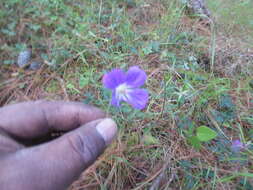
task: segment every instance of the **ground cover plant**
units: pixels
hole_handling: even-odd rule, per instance
[[[232,0],[207,0],[206,4],[212,16],[199,15],[188,11],[187,0],[99,0],[42,0],[38,1],[24,0],[0,1],[0,106],[22,101],[44,99],[80,101],[98,106],[112,116],[118,124],[119,130],[118,137],[94,165],[82,174],[79,180],[72,185],[71,190],[92,189],[151,189],[184,189],[188,190],[207,189],[253,189],[253,170],[252,166],[253,150],[252,141],[253,129],[253,4],[251,0],[238,1]],[[130,68],[138,68],[146,73],[146,82],[138,86],[148,92],[148,102],[143,105],[133,105],[123,102],[118,106],[111,105],[112,90],[103,83],[103,77],[115,68],[127,73]],[[16,63],[20,52],[31,51],[31,61],[42,64],[39,69],[20,68]]]

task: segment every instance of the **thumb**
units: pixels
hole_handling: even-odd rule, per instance
[[[26,189],[49,190],[61,190],[67,188],[81,173],[85,169],[93,163],[99,155],[103,152],[107,145],[111,143],[116,134],[117,130],[115,122],[111,119],[107,119],[97,120],[84,125],[77,129],[68,133],[65,135],[51,142],[34,147],[25,149],[18,151],[14,154],[11,154],[3,160],[1,164],[4,168],[0,172],[0,189]]]

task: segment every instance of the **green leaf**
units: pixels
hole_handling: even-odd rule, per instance
[[[81,92],[79,90],[75,88],[74,84],[70,83],[69,82],[66,86],[66,88],[70,90],[70,91],[78,94],[79,93]]]
[[[224,110],[229,111],[234,111],[235,109],[235,105],[232,100],[232,97],[228,95],[222,95],[221,97],[220,95],[219,102],[219,106],[221,110],[226,111]]]
[[[217,136],[217,133],[213,130],[205,126],[201,126],[197,128],[197,136],[198,140],[202,142],[206,142],[213,139]]]
[[[147,47],[142,48],[142,50],[144,54],[144,55],[148,55],[148,54],[152,53],[152,47],[151,46],[147,46]]]
[[[13,60],[4,60],[3,63],[8,65],[13,64],[16,62]]]
[[[199,139],[195,136],[192,136],[187,139],[190,144],[196,149],[199,150],[201,147],[201,143]]]
[[[253,178],[253,173],[235,173],[235,174],[230,176],[224,177],[218,180],[220,182],[226,182],[230,181],[235,178],[238,177],[248,177]]]
[[[89,78],[84,76],[80,76],[79,81],[79,86],[81,89],[88,85],[89,81]]]
[[[159,140],[153,136],[149,133],[145,133],[147,134],[144,134],[143,139],[144,144],[146,145],[159,144]]]

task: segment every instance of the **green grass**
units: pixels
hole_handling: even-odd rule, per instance
[[[252,46],[253,42],[252,1],[248,0],[244,1],[211,0],[207,2],[215,20],[213,31],[207,26],[201,24],[199,18],[186,15],[185,6],[178,0],[169,1],[163,0],[127,0],[123,1],[109,0],[104,1],[86,0],[44,0],[36,1],[11,0],[0,3],[0,67],[3,72],[0,73],[0,104],[4,105],[15,102],[42,98],[72,100],[93,104],[110,113],[119,126],[119,134],[116,140],[94,166],[72,186],[72,190],[82,186],[91,189],[149,189],[155,182],[159,175],[163,174],[165,180],[161,180],[159,189],[252,189],[252,156],[253,118],[253,89],[251,84],[253,68]],[[119,67],[127,70],[131,65],[139,65],[148,75],[146,86],[151,96],[146,110],[138,111],[125,104],[119,110],[109,105],[110,92],[103,88],[101,81],[103,74],[113,68]],[[44,60],[44,65],[39,71],[29,71],[17,68],[14,64],[20,51],[28,47],[32,46],[34,59]],[[196,134],[196,128],[203,125],[213,129],[219,135],[213,140],[201,143],[201,149],[195,149],[188,140]],[[232,139],[240,139],[249,145],[247,150],[237,153],[232,152],[230,148]]]

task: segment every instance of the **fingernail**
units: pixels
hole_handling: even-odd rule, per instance
[[[106,143],[106,145],[109,145],[112,141],[116,135],[117,131],[117,126],[115,122],[111,119],[110,118],[106,118],[99,122],[99,123],[96,127],[97,130],[101,136],[102,136]]]

